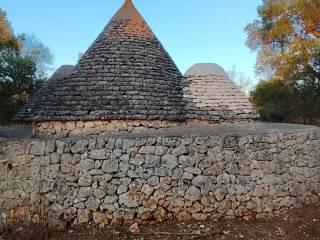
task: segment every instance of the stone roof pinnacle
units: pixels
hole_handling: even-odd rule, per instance
[[[135,7],[132,1],[133,0],[125,0],[125,2],[119,10],[115,15],[113,18],[113,20],[118,19],[125,19],[138,20],[143,21],[143,18]]]

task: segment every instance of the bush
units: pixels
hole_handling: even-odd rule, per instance
[[[288,122],[292,116],[293,110],[293,92],[291,88],[285,84],[283,80],[277,79],[272,79],[272,80],[260,82],[256,87],[250,94],[250,99],[256,108],[257,112],[260,114],[262,121],[275,122]]]
[[[35,74],[36,70],[36,66],[32,58],[28,57],[24,57],[20,56],[18,52],[14,51],[2,51],[0,54],[0,124],[8,124],[12,123],[14,115],[21,106],[32,96],[33,96],[42,84],[43,80],[37,78]]]

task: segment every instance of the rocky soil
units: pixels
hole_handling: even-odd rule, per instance
[[[293,210],[281,216],[268,219],[252,220],[221,220],[201,222],[174,222],[152,223],[145,225],[125,225],[109,226],[102,228],[98,228],[91,226],[84,226],[72,228],[64,231],[56,231],[43,227],[30,226],[26,227],[20,226],[13,226],[9,227],[0,234],[0,240],[109,240],[140,239],[146,240],[150,239],[197,240],[233,240],[237,239],[254,240],[320,240],[320,207],[308,207],[303,209]]]

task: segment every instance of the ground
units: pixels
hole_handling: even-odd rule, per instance
[[[71,228],[65,231],[50,231],[43,227],[28,226],[30,227],[14,226],[9,227],[0,234],[0,240],[110,240],[140,239],[147,240],[155,239],[160,240],[165,239],[180,240],[235,240],[239,239],[250,240],[320,240],[320,207],[306,207],[308,208],[292,210],[287,213],[280,216],[268,219],[252,220],[224,220],[200,222],[175,222],[153,223],[146,225],[138,225],[139,233],[134,234],[129,231],[129,226],[110,226],[103,228],[98,228],[86,226]]]

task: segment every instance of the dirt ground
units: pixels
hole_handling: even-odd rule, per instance
[[[134,230],[139,231],[134,234],[130,232],[130,226],[108,226],[104,228],[97,228],[90,226],[81,226],[69,229],[65,231],[57,231],[49,230],[44,227],[28,226],[10,226],[0,234],[0,240],[110,240],[124,240],[128,239],[143,240],[163,239],[170,240],[234,240],[238,239],[251,240],[320,240],[320,207],[310,207],[302,209],[293,210],[281,216],[262,220],[224,220],[200,222],[175,222],[153,223],[146,225],[140,225]]]

